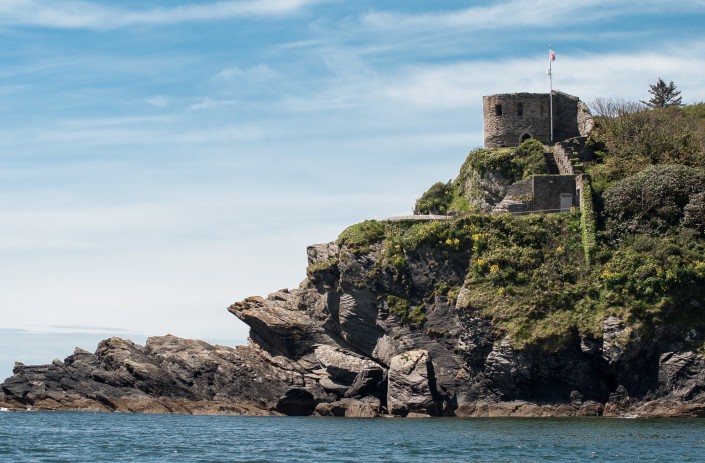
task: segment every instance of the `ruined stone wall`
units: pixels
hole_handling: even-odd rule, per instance
[[[533,178],[529,178],[522,181],[515,183],[511,185],[507,188],[507,192],[505,196],[510,196],[515,199],[530,199],[533,195]]]
[[[522,141],[522,137],[526,136],[537,139],[543,143],[550,143],[549,94],[517,93],[515,94],[500,94],[483,97],[484,131],[484,145],[489,148],[507,146],[511,147],[519,145]]]
[[[571,194],[572,200],[572,206],[577,206],[576,199],[576,185],[575,176],[571,175],[538,175],[533,177],[534,183],[534,199],[533,210],[538,211],[560,211],[560,200],[561,194]]]
[[[587,137],[577,137],[556,143],[554,147],[553,154],[554,158],[559,169],[559,173],[563,175],[577,175],[583,173],[583,163],[593,159],[593,154],[591,150],[586,147]]]
[[[485,147],[489,148],[518,146],[524,139],[529,137],[534,138],[545,144],[551,144],[550,95],[533,93],[517,93],[513,94],[498,94],[483,97],[484,143]],[[553,95],[553,112],[554,142],[585,135],[592,129],[592,118],[586,105],[578,99],[578,97],[555,91]]]

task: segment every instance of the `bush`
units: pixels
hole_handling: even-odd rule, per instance
[[[594,144],[604,147],[606,154],[604,158],[605,167],[600,172],[611,180],[617,180],[633,174],[651,165],[660,164],[681,164],[696,167],[705,167],[705,120],[695,114],[697,110],[686,111],[677,107],[668,107],[649,110],[634,107],[623,111],[618,111],[614,117],[605,116],[596,118],[596,126],[591,137]]]
[[[680,109],[685,114],[689,116],[696,117],[705,120],[705,102],[700,102],[694,104],[688,105]]]
[[[522,180],[533,175],[544,174],[548,174],[548,167],[546,163],[544,153],[545,149],[542,143],[534,139],[528,139],[519,146],[515,152],[515,161],[522,172]]]
[[[346,246],[357,252],[366,252],[371,244],[382,241],[385,236],[385,228],[383,224],[374,220],[366,220],[366,221],[350,226],[341,233],[338,240],[341,245]]]
[[[409,300],[392,295],[388,295],[386,300],[389,312],[397,316],[401,323],[416,329],[420,328],[426,320],[425,309],[422,305],[416,306],[412,308]]]
[[[455,186],[449,181],[448,183],[438,182],[431,186],[416,202],[414,210],[414,214],[446,214],[456,195]]]
[[[604,194],[604,213],[607,220],[606,228],[609,237],[618,241],[627,233],[667,234],[679,225],[684,216],[686,207],[695,195],[705,190],[705,171],[681,165],[657,165],[646,169],[613,185]],[[697,204],[689,209],[693,221],[697,222]]]
[[[705,234],[705,192],[701,192],[690,197],[689,203],[684,208],[684,212],[683,225],[687,227],[692,228],[698,231],[702,234]]]
[[[583,175],[583,186],[581,192],[581,218],[580,222],[582,235],[582,241],[586,262],[590,265],[595,250],[597,246],[596,235],[596,214],[593,199],[593,192],[590,177],[587,175]]]

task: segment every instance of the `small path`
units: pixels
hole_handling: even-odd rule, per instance
[[[415,221],[438,221],[451,220],[456,217],[449,215],[408,215],[404,216],[394,216],[379,220],[381,222],[392,222]]]

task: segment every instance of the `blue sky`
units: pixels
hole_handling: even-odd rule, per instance
[[[41,363],[70,354],[76,344],[92,351],[95,340],[115,334],[136,339],[168,333],[234,344],[247,339],[247,329],[224,310],[231,302],[297,285],[305,277],[306,245],[335,239],[347,225],[366,219],[409,213],[416,198],[433,182],[453,178],[469,150],[482,144],[481,96],[494,93],[547,90],[547,46],[551,43],[558,56],[554,66],[554,87],[590,101],[599,96],[646,99],[648,86],[659,77],[676,82],[686,104],[705,100],[705,1],[615,1],[604,0],[471,2],[296,0],[178,1],[135,1],[3,0],[0,4],[0,246],[0,329],[4,340],[0,376],[9,375],[12,359]]]

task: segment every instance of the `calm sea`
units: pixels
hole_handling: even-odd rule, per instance
[[[145,415],[81,413],[0,413],[0,462],[142,462],[345,462],[358,463],[368,461],[395,462],[494,462],[537,461],[573,462],[596,461],[625,462],[705,462],[705,420],[539,419],[358,419]]]

